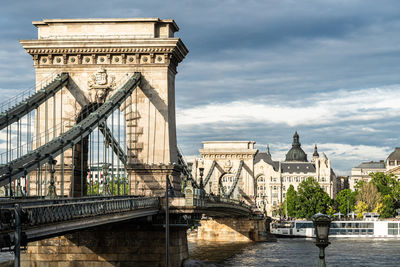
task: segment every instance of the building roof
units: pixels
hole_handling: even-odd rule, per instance
[[[275,171],[278,171],[279,167],[279,162],[277,161],[273,161],[271,157],[271,155],[268,150],[267,152],[261,152],[257,153],[254,159],[254,164],[255,164],[262,160],[266,163],[272,166]]]
[[[357,166],[356,168],[373,169],[386,169],[385,164],[383,161],[377,162],[371,161],[369,162],[364,162]]]
[[[283,162],[282,161],[281,166],[282,173],[315,173],[316,171],[314,164],[313,164],[309,162]]]
[[[400,161],[400,147],[396,147],[394,151],[391,153],[387,159],[388,160],[396,160]]]
[[[286,155],[286,159],[285,162],[308,162],[306,153],[302,150],[301,145],[299,141],[299,136],[297,132],[298,131],[296,131],[293,137],[293,140],[292,147],[288,152]]]

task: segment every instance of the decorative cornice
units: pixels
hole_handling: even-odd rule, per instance
[[[55,55],[64,54],[68,55],[103,54],[149,54],[150,56],[160,54],[167,58],[168,57],[172,63],[177,63],[181,62],[189,51],[179,38],[156,39],[114,39],[94,40],[90,39],[72,40],[21,40],[20,42],[27,52],[33,56],[36,55]],[[157,63],[157,59],[153,57],[155,63]]]
[[[33,49],[27,48],[26,51],[30,54],[65,54],[63,53],[70,54],[82,54],[103,53],[114,53],[112,54],[119,53],[172,53],[174,50],[174,48],[31,48]]]
[[[208,158],[215,159],[219,159],[223,160],[230,159],[250,159],[254,158],[254,154],[252,153],[239,152],[237,153],[200,153],[203,158],[206,159],[210,159]]]

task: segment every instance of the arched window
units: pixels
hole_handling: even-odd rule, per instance
[[[264,176],[261,176],[257,178],[257,183],[259,184],[264,183],[265,179]]]

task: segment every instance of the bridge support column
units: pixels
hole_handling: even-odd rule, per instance
[[[258,241],[260,240],[259,231],[265,232],[265,220],[245,218],[239,218],[214,218],[202,219],[200,222],[201,225],[198,229],[197,240],[209,241],[216,242],[245,242]]]
[[[69,76],[67,88],[57,94],[55,105],[48,101],[37,109],[35,116],[35,138],[48,131],[53,125],[65,125],[66,129],[76,123],[76,119],[82,119],[82,111],[94,104],[101,103],[113,95],[129,74],[141,72],[141,84],[119,107],[119,111],[124,115],[125,132],[117,131],[124,135],[128,165],[140,164],[144,165],[161,164],[167,165],[178,161],[175,114],[175,77],[178,65],[189,52],[182,41],[174,35],[179,29],[174,21],[155,18],[127,18],[125,19],[57,19],[38,21],[33,23],[38,29],[38,40],[21,40],[22,45],[33,58],[37,81],[41,81],[55,72],[67,72]],[[64,182],[67,189],[62,194],[71,197],[80,196],[85,190],[87,171],[87,157],[84,139],[82,151],[78,143],[75,150],[69,149],[65,151],[64,165],[73,176],[65,177]],[[158,188],[157,183],[164,185],[162,181],[165,173],[161,171],[160,175],[154,175],[160,168],[145,168],[135,168],[136,175],[141,177],[131,185],[138,192],[141,188],[136,187],[144,183],[144,191],[150,191],[154,188]],[[39,191],[45,186],[41,182],[37,185],[31,183],[31,191]],[[47,136],[34,145],[38,147],[51,140],[52,136]],[[176,188],[178,176],[173,176],[174,188]],[[56,158],[60,165],[62,160]],[[83,153],[83,164],[79,164],[82,160]]]
[[[164,196],[166,191],[165,185],[167,175],[168,175],[170,184],[174,191],[176,197],[182,195],[181,190],[181,179],[180,175],[182,170],[180,166],[176,165],[166,165],[162,164],[158,165],[133,164],[128,167],[128,172],[130,176],[132,186],[130,194],[132,195],[155,196]]]
[[[37,267],[77,267],[81,267],[136,266],[165,266],[165,229],[161,227],[153,227],[150,225],[136,225],[131,223],[117,224],[119,225],[97,227],[87,230],[62,236],[29,243],[27,251],[21,255],[22,266]],[[181,262],[188,257],[188,251],[186,233],[186,229],[180,228],[170,228],[170,239],[169,252],[170,266],[181,266]]]

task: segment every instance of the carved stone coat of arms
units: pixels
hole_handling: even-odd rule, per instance
[[[91,76],[88,82],[89,92],[89,100],[93,103],[103,103],[111,91],[115,89],[116,84],[115,80],[115,76],[112,76],[108,77],[108,75],[105,69],[104,68],[100,68],[95,74],[91,75]]]

